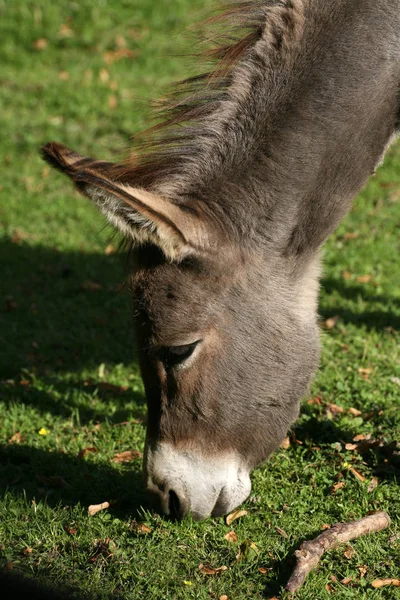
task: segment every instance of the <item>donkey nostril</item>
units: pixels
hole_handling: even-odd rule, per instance
[[[179,497],[174,490],[169,490],[169,513],[171,517],[178,520],[182,519],[189,513],[190,507],[189,502],[183,497],[179,498]]]

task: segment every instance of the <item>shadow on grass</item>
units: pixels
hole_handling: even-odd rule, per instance
[[[303,421],[294,426],[292,430],[298,442],[302,444],[306,444],[311,447],[316,446],[329,445],[339,442],[343,446],[348,443],[353,443],[353,433],[340,427],[333,420],[313,415],[310,407],[306,405],[302,405],[302,414],[309,415],[309,419]],[[400,455],[397,449],[397,444],[395,441],[387,444],[383,443],[374,445],[374,440],[367,441],[360,445],[360,454],[365,464],[379,480],[397,480],[400,476]],[[329,489],[328,494],[332,491]]]
[[[78,590],[68,587],[62,586],[61,591],[59,583],[51,585],[47,582],[43,582],[34,580],[30,577],[19,573],[0,571],[0,582],[1,596],[3,600],[17,600],[22,598],[32,600],[83,600],[84,596]],[[94,600],[94,596],[91,596],[91,600]]]
[[[24,494],[29,501],[33,499],[37,501],[44,499],[49,506],[72,505],[79,503],[84,506],[110,501],[110,510],[122,518],[127,515],[138,516],[140,507],[149,508],[142,477],[140,460],[123,469],[116,469],[111,466],[88,459],[76,457],[57,451],[47,451],[23,445],[2,445],[0,449],[0,495],[3,496],[7,490],[17,495]]]
[[[382,330],[390,328],[400,332],[400,299],[393,297],[388,297],[370,294],[364,286],[353,283],[349,283],[342,279],[324,278],[321,283],[321,286],[324,291],[325,295],[330,295],[335,291],[339,293],[342,298],[352,300],[362,297],[367,302],[384,304],[386,303],[399,308],[396,313],[388,309],[388,311],[380,310],[368,310],[358,313],[352,311],[345,308],[336,307],[328,309],[321,309],[320,312],[323,319],[329,318],[334,314],[339,316],[344,324],[348,323],[352,323],[358,326],[363,326],[370,330]]]

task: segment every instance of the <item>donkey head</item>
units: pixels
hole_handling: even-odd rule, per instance
[[[197,199],[188,197],[172,200],[153,191],[137,188],[124,181],[117,166],[81,157],[61,145],[51,143],[43,149],[46,160],[71,177],[78,189],[92,200],[115,226],[137,243],[135,253],[136,266],[132,278],[134,310],[141,370],[148,404],[148,424],[144,465],[147,488],[163,512],[181,517],[190,512],[198,519],[226,513],[242,502],[251,490],[249,471],[278,447],[298,412],[299,400],[305,392],[317,362],[318,347],[315,316],[316,276],[313,259],[294,267],[293,259],[277,253],[267,257],[256,248],[252,250],[231,237],[217,217]]]

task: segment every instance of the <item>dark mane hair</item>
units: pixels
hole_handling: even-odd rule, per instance
[[[236,0],[217,11],[206,23],[213,46],[197,55],[204,62],[211,63],[210,69],[204,73],[177,83],[167,99],[159,102],[154,115],[160,123],[136,135],[130,157],[118,169],[120,179],[146,188],[179,172],[187,163],[197,159],[203,150],[215,142],[218,135],[212,123],[213,116],[221,117],[243,83],[243,71],[257,75],[257,69],[272,69],[277,60],[284,61],[288,50],[299,35],[303,24],[303,0]],[[263,42],[263,54],[256,51],[255,47],[259,41]],[[224,124],[224,135],[229,134],[229,122]],[[268,61],[265,52],[265,43],[270,48]]]

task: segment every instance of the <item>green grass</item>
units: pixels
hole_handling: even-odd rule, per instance
[[[117,452],[143,449],[146,413],[142,386],[134,358],[129,296],[121,284],[127,276],[124,256],[106,253],[111,234],[93,207],[73,192],[70,184],[39,161],[38,146],[54,138],[85,153],[109,159],[129,143],[129,136],[143,126],[150,99],[163,93],[164,85],[189,73],[180,57],[186,41],[178,36],[212,0],[157,0],[91,0],[55,2],[48,0],[0,0],[0,109],[2,177],[0,183],[0,259],[2,266],[0,301],[0,565],[61,587],[71,587],[93,598],[216,598],[226,593],[231,600],[268,598],[279,594],[291,570],[293,552],[305,538],[314,537],[324,524],[354,519],[372,510],[388,509],[393,521],[390,530],[352,542],[353,553],[340,548],[327,554],[297,597],[302,600],[345,599],[399,599],[399,588],[372,589],[374,578],[399,577],[400,533],[399,455],[389,443],[400,438],[400,351],[399,347],[400,313],[400,145],[394,146],[374,179],[356,201],[353,210],[326,246],[321,298],[322,318],[341,317],[334,328],[325,333],[321,367],[309,398],[320,396],[323,404],[304,402],[302,415],[294,428],[290,448],[279,452],[253,474],[253,493],[245,504],[248,514],[228,528],[221,517],[198,524],[189,520],[175,524],[147,511],[138,460],[121,465],[110,461]],[[343,447],[358,433],[382,440],[383,446],[360,455]],[[125,45],[134,54],[108,64],[107,56]],[[199,563],[229,569],[215,576],[201,574]],[[89,518],[88,505],[109,501],[110,508]],[[232,528],[238,536],[237,544],[228,543],[223,536]],[[327,402],[344,407],[342,414],[327,410]],[[341,480],[346,484],[333,495],[332,487]],[[378,486],[368,493],[372,477],[378,478]],[[364,475],[366,482],[357,480],[350,468]],[[145,523],[152,532],[142,533],[137,523]],[[239,561],[236,557],[240,546],[248,549]],[[346,576],[354,577],[347,586],[339,582]],[[361,411],[357,417],[348,412],[349,407]],[[83,448],[97,449],[80,457]],[[358,567],[367,566],[363,578]]]

